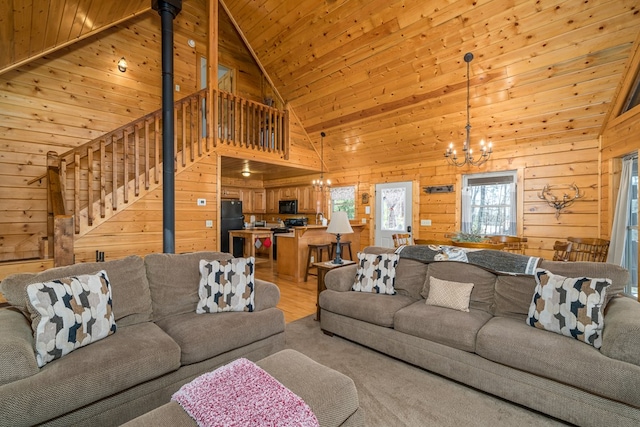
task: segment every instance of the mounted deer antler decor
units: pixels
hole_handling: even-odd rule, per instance
[[[580,191],[577,185],[574,183],[569,186],[569,188],[575,191],[575,195],[571,196],[564,192],[562,199],[558,200],[558,198],[551,193],[551,186],[547,184],[542,191],[538,196],[541,199],[546,201],[548,205],[556,210],[556,219],[560,216],[561,210],[572,205],[577,199],[581,198],[585,195],[580,193]]]

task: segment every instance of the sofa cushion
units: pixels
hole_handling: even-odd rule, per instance
[[[554,274],[546,270],[538,269],[535,276],[537,284],[532,300],[527,321],[528,325],[544,330],[561,334],[600,348],[602,343],[602,330],[604,326],[603,309],[607,288],[611,283],[610,279],[580,277],[576,278],[569,278]]]
[[[640,366],[640,303],[634,298],[621,296],[612,299],[607,305],[605,311],[605,326],[602,336],[602,346],[599,350],[606,356]]]
[[[199,299],[198,293],[200,281],[199,261],[203,259],[210,260],[228,260],[233,258],[230,254],[218,252],[196,252],[185,254],[149,254],[144,259],[152,300],[154,321],[167,316],[195,312]]]
[[[415,302],[412,298],[402,295],[392,295],[356,292],[341,292],[328,289],[321,293],[319,299],[319,304],[322,309],[384,327],[393,327],[394,323],[394,315],[398,310]]]
[[[461,262],[451,261],[440,261],[438,262],[433,262],[428,265],[427,275],[421,295],[426,299],[429,292],[430,277],[435,277],[439,279],[474,284],[471,294],[469,307],[490,312],[494,297],[494,289],[496,278],[495,274],[477,266]]]
[[[93,274],[102,270],[106,271],[110,281],[112,296],[114,317],[119,327],[131,325],[151,320],[152,314],[151,298],[143,259],[137,256],[130,256],[122,259],[96,263],[81,263],[63,267],[54,268],[38,273],[20,273],[9,276],[0,282],[0,290],[10,304],[16,307],[28,316],[26,288],[30,283],[46,282],[61,278],[86,274]]]
[[[67,413],[176,370],[180,367],[180,349],[176,343],[156,325],[150,322],[146,322],[126,327],[119,327],[117,333],[47,364],[36,374],[18,381],[0,387],[0,412],[9,419],[19,419],[26,424],[34,425]]]
[[[34,345],[33,332],[29,321],[25,315],[16,308],[8,307],[0,310],[0,386],[37,374],[39,371],[33,349]]]
[[[500,316],[520,319],[524,322],[527,318],[532,297],[536,287],[536,282],[533,275],[519,275],[515,276],[507,275],[498,275],[495,285],[494,303],[492,307],[492,311],[495,316]]]
[[[441,307],[453,309],[465,312],[469,312],[469,303],[470,295],[474,286],[474,283],[465,283],[443,280],[437,278],[433,276],[429,278],[429,293],[426,302],[427,305],[433,305]]]
[[[368,292],[393,295],[396,293],[394,286],[397,265],[399,256],[396,254],[371,254],[358,252],[357,257],[357,269],[353,285],[352,290],[358,292]]]
[[[637,386],[640,382],[640,367],[609,358],[596,349],[571,338],[534,328],[517,319],[493,317],[478,332],[476,344],[476,354],[492,361],[585,390],[592,393],[635,406],[640,408],[640,394],[637,390]]]
[[[464,312],[436,306],[427,305],[423,301],[419,301],[397,311],[394,320],[394,330],[422,338],[465,351],[474,352],[476,345],[476,336],[481,327],[493,317],[484,310],[472,309],[468,312]]]
[[[34,283],[27,286],[28,306],[31,317],[35,340],[36,360],[40,367],[77,349],[102,339],[115,332],[116,328],[112,308],[111,290],[106,272],[104,270],[92,275],[81,275],[58,279],[43,283]]]
[[[182,364],[186,365],[202,361],[282,332],[285,325],[283,312],[275,307],[261,311],[247,312],[234,312],[198,314],[194,311],[187,313],[166,317],[155,322],[180,346]]]
[[[217,312],[240,311],[252,312],[254,308],[254,293],[255,283],[254,279],[255,257],[235,258],[231,260],[211,261],[201,260],[199,264],[200,273],[199,294],[199,300],[196,310],[198,314]]]

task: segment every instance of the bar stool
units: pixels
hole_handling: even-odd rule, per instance
[[[343,241],[341,240],[340,242],[341,258],[345,259],[345,247],[349,248],[348,249],[349,255],[349,260],[353,260],[351,248],[351,241]],[[337,243],[335,242],[331,242],[330,257],[331,260],[332,258],[333,260],[336,249]]]
[[[311,273],[308,271],[312,268],[311,257],[313,251],[315,254],[315,262],[319,262],[323,261],[323,254],[326,249],[327,256],[331,255],[330,254],[330,245],[327,243],[323,244],[309,244],[308,249],[307,266],[305,274],[305,283],[307,280],[309,274],[317,276],[317,273]]]

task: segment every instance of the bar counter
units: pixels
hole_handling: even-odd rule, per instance
[[[335,235],[326,232],[327,226],[317,225],[310,225],[302,227],[293,227],[292,233],[282,234],[277,235],[278,242],[277,247],[277,272],[279,277],[296,282],[303,282],[307,266],[308,248],[308,244],[318,244],[336,242]],[[341,234],[341,242],[350,241],[352,253],[354,258],[360,249],[360,236],[365,224],[350,224],[354,232],[349,234]],[[345,258],[344,249],[340,257]],[[317,259],[313,261],[322,261]],[[346,255],[348,258],[348,250]]]

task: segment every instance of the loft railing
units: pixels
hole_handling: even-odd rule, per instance
[[[61,181],[67,210],[73,213],[74,234],[82,235],[130,202],[161,184],[162,158],[162,111],[158,110],[59,156]],[[175,166],[177,171],[186,167],[217,146],[226,145],[237,147],[243,150],[276,153],[287,159],[289,153],[288,112],[257,103],[222,91],[213,91],[213,97],[209,97],[209,89],[204,89],[174,103],[174,140]]]

